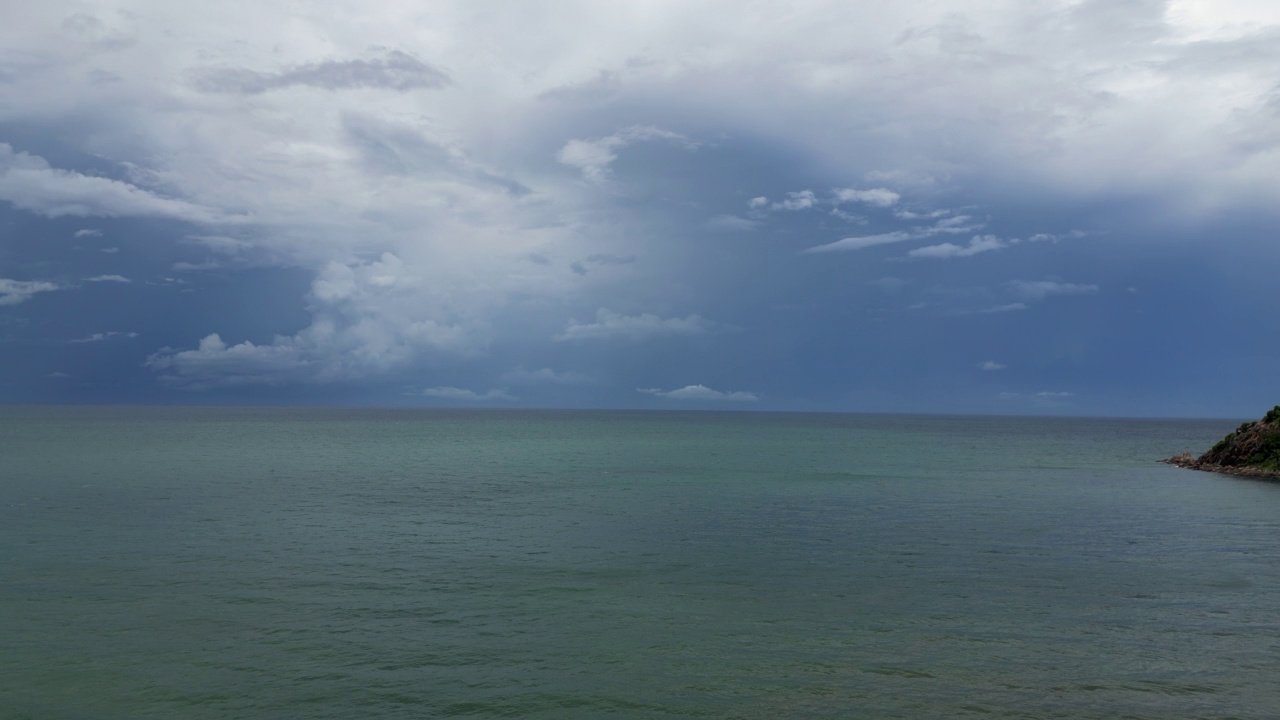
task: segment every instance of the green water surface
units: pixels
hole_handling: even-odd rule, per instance
[[[0,719],[253,718],[1275,718],[1280,701],[1280,485],[1182,470],[1155,463],[1157,458],[1209,446],[1236,422],[688,413],[0,407]]]

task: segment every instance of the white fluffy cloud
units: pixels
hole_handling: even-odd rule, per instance
[[[105,274],[92,277],[86,279],[87,282],[102,282],[125,283],[129,283],[133,282],[129,278],[116,274]]]
[[[23,281],[0,278],[0,306],[7,305],[15,305],[26,301],[38,293],[54,291],[61,289],[58,285],[45,281]]]
[[[637,391],[641,393],[674,400],[693,401],[711,401],[752,402],[759,401],[757,393],[742,391],[736,391],[724,392],[715,390],[701,384],[696,384],[672,390],[663,390],[655,388],[638,388]]]
[[[966,215],[950,215],[944,211],[942,214],[930,213],[924,217],[935,220],[932,225],[915,226],[909,230],[898,230],[870,235],[850,237],[805,249],[803,253],[810,254],[859,250],[875,246],[922,239],[936,236],[966,233],[981,227],[981,223]],[[948,243],[921,249],[925,252],[921,255],[911,254],[917,257],[947,257],[956,252],[970,250]],[[985,249],[988,244],[999,241],[994,238],[986,239],[975,238],[973,246]]]
[[[44,158],[24,152],[16,152],[7,143],[0,143],[0,197],[19,208],[50,217],[70,216],[135,217],[163,217],[202,223],[233,220],[216,211],[183,200],[164,197],[125,182],[54,168]]]
[[[99,342],[114,338],[121,338],[130,339],[138,337],[138,333],[134,332],[110,331],[94,333],[85,337],[71,340],[68,342],[75,343],[88,343]]]
[[[661,140],[679,143],[691,149],[698,145],[686,137],[677,133],[651,126],[632,126],[605,137],[585,140],[573,139],[566,143],[558,153],[557,158],[561,163],[578,168],[586,179],[593,182],[604,181],[610,175],[610,167],[617,158],[617,154],[621,149],[639,142]]]
[[[713,323],[695,314],[682,318],[665,318],[649,313],[632,316],[623,315],[601,307],[597,310],[595,322],[580,322],[572,319],[563,332],[555,336],[555,340],[566,341],[593,339],[621,338],[633,341],[665,336],[688,336],[704,334],[713,327]]]
[[[780,202],[773,203],[769,208],[773,210],[796,211],[809,209],[817,205],[818,201],[815,193],[811,190],[806,189],[799,191],[787,193],[786,197]]]
[[[753,210],[792,211],[808,210],[822,205],[838,205],[842,203],[857,202],[879,207],[888,207],[897,203],[901,198],[901,194],[885,188],[873,188],[864,190],[851,188],[835,188],[829,198],[819,198],[813,190],[807,189],[785,193],[785,197],[780,201],[770,203],[767,197],[761,196],[752,198],[748,203],[748,207]]]
[[[967,245],[960,245],[948,242],[911,250],[907,255],[912,258],[920,258],[943,259],[959,257],[968,257],[983,253],[1002,250],[1022,244],[1024,240],[1019,238],[1002,239],[994,235],[973,236]],[[1025,240],[1030,243],[1055,242],[1064,238],[1082,238],[1086,234],[1078,230],[1063,234],[1036,233]],[[938,227],[959,227],[967,231],[967,226],[971,221],[968,217],[960,216],[939,223]],[[947,228],[941,232],[954,232]],[[947,223],[955,220],[960,222],[952,224]]]
[[[857,250],[882,245],[902,242],[921,238],[921,235],[900,231],[864,236],[849,237],[834,242],[805,249],[803,253],[810,254]]]
[[[991,235],[973,237],[968,244],[964,246],[948,243],[918,248],[908,251],[908,256],[914,258],[926,258],[941,259],[959,257],[967,257],[982,253],[1007,248],[1008,244],[996,237]]]
[[[879,207],[888,207],[896,204],[901,198],[900,194],[885,188],[873,188],[864,190],[849,188],[839,188],[834,191],[835,199],[839,202],[859,202]]]
[[[1025,310],[1029,309],[1030,306],[1022,302],[1014,302],[988,307],[978,311],[978,314],[995,314]]]
[[[441,386],[424,389],[410,394],[425,397],[456,401],[476,402],[491,401],[508,401],[518,399],[503,390],[493,389],[481,393],[468,389],[449,386]]]
[[[292,336],[276,336],[271,343],[258,345],[248,341],[229,345],[216,333],[204,338],[195,350],[158,352],[148,360],[148,366],[162,374],[163,381],[180,386],[203,387],[225,384],[309,382],[324,383],[362,378],[405,366],[422,353],[433,352],[462,357],[479,352],[488,340],[484,322],[448,309],[448,302],[420,302],[433,294],[423,287],[420,274],[389,252],[376,261],[346,265],[331,263],[312,284],[308,300],[313,323]]]
[[[1043,280],[1039,281],[1011,281],[1009,284],[1012,290],[1019,295],[1028,299],[1038,301],[1050,296],[1093,295],[1099,293],[1099,286],[1090,284],[1064,283],[1055,281]]]
[[[281,338],[271,345],[259,346],[247,341],[229,347],[217,333],[203,337],[195,349],[180,351],[165,349],[149,357],[146,366],[161,374],[160,378],[163,383],[173,386],[201,390],[219,386],[272,385],[298,381],[314,375],[315,360],[293,340]]]

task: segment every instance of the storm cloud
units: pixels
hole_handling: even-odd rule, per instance
[[[1256,415],[1243,380],[1212,395],[1193,380],[1273,376],[1264,360],[1280,352],[1266,289],[1279,259],[1280,145],[1275,67],[1280,58],[1280,8],[1259,1],[944,1],[933,4],[625,2],[579,6],[535,2],[498,13],[481,2],[277,5],[234,0],[214,6],[111,0],[93,5],[34,4],[0,27],[0,316],[13,401],[270,401],[658,407],[749,393],[756,408],[1008,412],[1010,400],[1052,391],[1070,412],[1158,413]],[[1176,337],[1190,327],[1214,327],[1216,343],[1190,347]],[[76,368],[77,383],[53,382],[49,368]]]

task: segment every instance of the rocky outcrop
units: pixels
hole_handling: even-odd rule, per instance
[[[1280,404],[1271,410],[1259,421],[1244,423],[1203,455],[1196,457],[1186,452],[1164,461],[1172,464],[1193,469],[1247,476],[1280,478]]]

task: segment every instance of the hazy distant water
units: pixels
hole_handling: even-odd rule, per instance
[[[1180,450],[1206,448],[1236,423],[1202,422],[660,413],[0,408],[0,718],[248,718],[1274,718],[1280,696],[1280,485],[1180,470],[1153,462]]]

